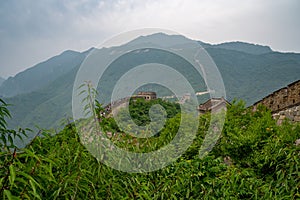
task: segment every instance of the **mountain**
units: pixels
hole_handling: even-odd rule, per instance
[[[6,102],[8,102],[12,105],[10,108],[13,118],[13,120],[8,120],[10,127],[28,127],[33,128],[37,125],[42,128],[50,128],[53,126],[58,127],[62,119],[66,118],[71,116],[71,99],[73,83],[77,70],[78,66],[67,73],[62,75],[50,84],[43,88],[39,90],[30,93],[18,95],[14,97],[6,98]]]
[[[43,128],[57,127],[62,120],[72,116],[71,106],[73,85],[75,77],[81,63],[91,50],[82,53],[70,51],[65,52],[33,67],[13,77],[10,82],[7,80],[1,91],[5,91],[6,96],[5,101],[13,105],[10,109],[14,119],[9,121],[9,127],[28,127],[33,128],[36,124]],[[278,89],[296,80],[300,79],[300,54],[296,53],[286,53],[274,52],[268,47],[237,42],[214,45],[206,43],[198,42],[205,48],[216,64],[223,78],[226,90],[228,100],[231,101],[235,98],[244,100],[250,105],[273,91]],[[101,80],[98,88],[100,96],[101,102],[107,102],[106,96],[111,92],[111,88],[122,75],[133,67],[149,62],[173,65],[172,66],[178,71],[188,77],[196,91],[204,91],[206,88],[203,79],[195,74],[197,74],[185,60],[174,56],[170,53],[155,49],[145,49],[147,50],[132,52],[119,58],[111,64],[104,74],[105,79]],[[103,61],[117,51],[124,51],[127,44],[128,45],[136,46],[154,43],[163,46],[167,46],[177,44],[176,48],[185,47],[186,43],[189,39],[179,36],[172,36],[161,34],[156,34],[148,36],[143,36],[121,46],[101,49],[94,49],[93,53],[97,53],[103,57]],[[165,96],[168,91],[150,85],[148,88],[155,91],[164,92]],[[3,88],[14,88],[14,91],[3,90]],[[21,88],[21,80],[27,82]],[[155,73],[151,75],[159,75]]]
[[[0,88],[2,84],[5,80],[4,78],[0,77]]]
[[[272,51],[272,49],[268,46],[264,46],[256,44],[251,44],[243,42],[227,42],[221,44],[213,45],[214,47],[219,48],[230,50],[240,51],[241,52],[257,55],[268,53],[271,53]]]
[[[20,94],[28,93],[34,91],[44,87],[52,82],[60,76],[65,73],[67,73],[76,66],[81,63],[85,56],[78,52],[68,50],[57,56],[53,57],[26,70],[20,73],[13,77],[11,77],[4,81],[0,88],[0,95],[6,97],[11,97]]]
[[[294,53],[284,53],[274,52],[258,55],[251,54],[238,51],[219,48],[208,48],[206,49],[218,67],[222,76],[225,86],[228,100],[233,100],[234,98],[246,100],[247,105],[250,105],[276,90],[281,88],[295,81],[300,79],[300,54]]]
[[[159,45],[163,47],[169,47],[175,45],[173,44],[179,45],[183,45],[187,43],[190,39],[180,35],[169,35],[161,33],[156,33],[149,36],[141,36],[135,39],[124,45],[124,46],[129,45],[134,46],[139,45],[150,44],[154,44]]]

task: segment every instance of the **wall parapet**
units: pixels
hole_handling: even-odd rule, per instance
[[[257,102],[253,105],[254,110],[256,110],[257,106],[261,104],[265,106],[270,109],[272,113],[276,113],[296,106],[300,105],[300,80],[299,80],[292,83],[285,87],[280,89],[265,97],[261,100]]]

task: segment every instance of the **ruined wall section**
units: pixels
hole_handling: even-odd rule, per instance
[[[295,107],[291,107],[275,113],[273,113],[273,116],[276,120],[277,118],[277,123],[280,124],[287,118],[288,119],[295,122],[300,122],[300,106],[293,106]]]

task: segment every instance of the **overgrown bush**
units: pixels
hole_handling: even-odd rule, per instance
[[[214,149],[204,158],[200,159],[198,153],[206,130],[207,130],[210,118],[209,113],[199,117],[200,125],[197,136],[193,143],[183,156],[169,166],[154,172],[135,174],[121,172],[110,168],[95,159],[82,144],[73,124],[67,125],[60,133],[53,135],[46,131],[41,132],[42,137],[37,137],[28,145],[24,148],[11,151],[15,146],[11,143],[7,143],[3,141],[15,132],[6,128],[5,117],[9,116],[6,104],[1,100],[1,132],[2,150],[0,154],[0,194],[2,199],[273,199],[300,199],[300,191],[299,161],[300,155],[299,147],[294,144],[296,139],[300,138],[300,128],[299,124],[284,123],[278,127],[273,119],[269,111],[262,107],[255,114],[241,102],[236,102],[228,108],[227,116],[222,135]],[[168,121],[163,132],[158,136],[149,139],[164,144],[167,137],[171,139],[177,131],[176,127],[180,121],[178,115],[174,115]],[[112,118],[105,125],[109,130],[109,124],[114,122]],[[110,131],[119,132],[113,126]],[[130,149],[132,144],[123,147]],[[224,162],[225,158],[231,162]],[[152,148],[151,144],[148,148]]]

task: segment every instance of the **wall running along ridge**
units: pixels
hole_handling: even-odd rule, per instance
[[[259,105],[263,105],[270,109],[272,112],[273,117],[278,120],[278,124],[281,124],[284,119],[287,118],[292,121],[296,122],[300,122],[300,80],[297,81],[292,83],[287,86],[276,91],[257,102],[253,105],[253,111],[257,110],[257,106]]]

